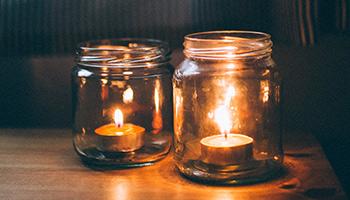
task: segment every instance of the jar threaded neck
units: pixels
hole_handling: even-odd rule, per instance
[[[115,68],[128,67],[132,68],[143,67],[149,67],[154,66],[168,62],[170,59],[170,50],[168,44],[160,40],[148,39],[120,38],[122,39],[104,40],[99,40],[83,42],[78,46],[76,59],[78,64],[86,66],[95,67],[106,67]]]
[[[272,41],[270,40],[271,36],[268,34],[260,32],[248,31],[213,31],[209,32],[203,32],[190,34],[185,37],[184,48],[185,46],[184,52],[185,56],[189,58],[201,59],[220,60],[228,60],[245,59],[255,57],[259,57],[263,56],[270,55],[272,51]]]

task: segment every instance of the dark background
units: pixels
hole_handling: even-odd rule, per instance
[[[311,132],[319,139],[344,188],[349,194],[350,188],[350,157],[349,116],[350,100],[349,96],[350,60],[350,1],[284,0],[252,1],[224,0],[180,0],[176,1],[160,0],[131,0],[127,1],[115,0],[22,0],[18,1],[2,0],[0,6],[0,127],[48,127],[52,128],[71,127],[70,71],[74,63],[74,51],[76,44],[82,41],[93,39],[127,37],[148,37],[162,39],[169,42],[174,52],[172,64],[177,65],[183,57],[181,52],[183,36],[191,32],[228,29],[253,30],[271,33],[274,44],[273,57],[280,68],[284,81],[284,102],[283,109],[284,127],[286,131]]]

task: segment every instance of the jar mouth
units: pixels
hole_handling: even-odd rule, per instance
[[[189,35],[185,36],[184,48],[184,53],[186,57],[204,59],[223,60],[240,59],[244,58],[265,56],[271,54],[272,43],[269,34],[261,32],[249,31],[228,30],[226,31],[215,31],[194,33]]]
[[[95,40],[83,42],[78,45],[77,54],[77,64],[93,67],[102,67],[121,68],[130,67],[130,68],[158,66],[169,61],[171,52],[167,43],[160,40],[153,39],[139,38],[121,38],[117,39],[111,39]]]

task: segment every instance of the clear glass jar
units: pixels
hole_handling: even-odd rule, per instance
[[[190,34],[185,37],[184,48],[185,60],[176,68],[173,79],[174,129],[175,157],[177,169],[186,176],[196,180],[222,184],[242,184],[265,180],[275,175],[281,167],[283,156],[281,141],[280,107],[281,77],[271,57],[272,49],[272,43],[268,34],[258,32],[242,31],[215,31]]]
[[[172,93],[171,80],[173,69],[169,63],[170,57],[170,51],[168,45],[161,41],[149,39],[121,39],[117,40],[107,40],[91,41],[80,44],[77,54],[77,63],[72,72],[73,116],[74,120],[73,131],[73,141],[76,152],[84,162],[93,166],[128,167],[148,165],[166,156],[171,146],[172,118]]]

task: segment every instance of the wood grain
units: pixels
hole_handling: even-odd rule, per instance
[[[312,136],[298,133],[290,133],[285,138],[285,165],[288,172],[283,177],[263,183],[243,186],[214,186],[198,184],[180,176],[175,169],[171,155],[152,166],[120,170],[98,171],[87,168],[80,162],[72,147],[70,130],[64,129],[0,129],[0,199],[109,199],[182,199],[216,199],[225,200],[266,199],[270,200],[281,199],[347,199],[333,171],[316,140]]]

